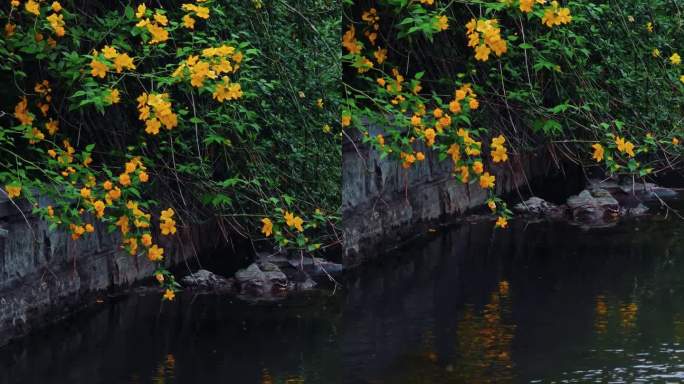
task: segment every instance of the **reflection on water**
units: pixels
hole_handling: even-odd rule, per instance
[[[684,382],[684,248],[681,242],[684,224],[673,219],[623,223],[613,228],[587,231],[561,224],[513,222],[511,230],[494,232],[489,224],[453,228],[420,241],[384,259],[383,264],[365,268],[345,277],[343,292],[297,296],[278,304],[247,305],[226,297],[179,295],[177,302],[161,305],[157,296],[135,296],[101,305],[95,309],[0,350],[0,383],[146,383],[211,383],[215,382],[277,384],[381,383],[385,384],[563,382]]]

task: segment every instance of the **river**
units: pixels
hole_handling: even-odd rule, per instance
[[[245,303],[226,296],[181,294],[174,303],[161,303],[157,295],[139,293],[103,302],[78,315],[0,349],[0,383],[121,383],[264,383],[496,383],[684,382],[684,222],[671,215],[623,221],[613,227],[588,229],[563,223],[512,221],[510,230],[494,231],[490,223],[462,225],[437,230],[384,257],[381,261],[351,272],[341,279],[342,289],[296,295],[277,303]]]

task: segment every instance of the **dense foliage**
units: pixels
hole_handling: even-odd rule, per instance
[[[600,169],[604,174],[635,178],[646,177],[681,166],[682,108],[684,97],[684,74],[680,54],[684,51],[682,5],[679,0],[618,1],[474,0],[462,1],[420,0],[379,0],[371,1],[346,1],[343,43],[345,67],[345,102],[341,124],[366,132],[365,140],[386,156],[395,156],[407,169],[432,154],[453,162],[455,178],[464,183],[477,182],[490,193],[489,207],[500,216],[496,226],[505,227],[511,214],[494,192],[495,174],[508,160],[509,154],[544,148],[557,159]],[[370,123],[387,128],[384,134],[371,137],[366,130]]]
[[[165,297],[171,300],[177,283],[164,267],[164,250],[159,242],[180,228],[214,219],[225,233],[245,235],[257,240],[272,236],[282,247],[310,252],[337,241],[334,227],[340,202],[340,136],[334,127],[339,103],[340,53],[336,48],[340,27],[339,7],[333,0],[303,0],[294,3],[280,0],[214,0],[97,2],[81,0],[7,0],[0,5],[0,20],[4,26],[0,43],[0,78],[4,85],[0,90],[0,192],[14,201],[27,198],[34,206],[34,212],[49,221],[53,228],[68,228],[74,241],[96,230],[95,220],[103,222],[110,232],[120,233],[123,246],[132,256],[145,256],[160,267],[154,275],[167,290]],[[50,205],[39,206],[38,197],[49,197]]]

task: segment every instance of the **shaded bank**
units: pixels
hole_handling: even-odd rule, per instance
[[[363,143],[357,130],[351,130],[343,143],[343,159],[342,212],[344,231],[344,260],[347,265],[357,265],[389,248],[395,247],[402,241],[424,231],[426,226],[441,222],[452,222],[467,212],[484,204],[488,194],[476,184],[463,184],[457,181],[452,173],[452,164],[445,160],[440,161],[432,151],[425,151],[426,159],[404,170],[400,162],[389,157],[381,159],[379,153]],[[520,196],[529,194],[530,186],[557,172],[564,166],[554,162],[544,149],[520,154],[511,154],[509,162],[495,166],[486,163],[485,168],[492,170],[496,177],[496,190],[498,194],[515,193]],[[575,179],[544,187],[548,190],[564,190],[563,185],[575,186]],[[371,137],[382,132],[376,128],[370,132]],[[572,169],[573,175],[578,172]]]
[[[47,223],[30,215],[30,208],[19,201],[20,212],[14,204],[0,197],[0,229],[4,230],[0,235],[0,346],[13,338],[27,334],[33,329],[61,319],[94,302],[94,296],[99,293],[119,291],[151,277],[154,267],[144,255],[132,256],[120,248],[120,238],[108,233],[102,224],[97,226],[94,234],[76,242],[71,240],[68,232],[49,230]],[[194,265],[194,259],[202,252],[207,252],[214,247],[219,239],[217,231],[211,228],[198,226],[192,231],[179,233],[179,237],[162,244],[167,250],[165,256],[167,266],[177,265],[183,262]]]

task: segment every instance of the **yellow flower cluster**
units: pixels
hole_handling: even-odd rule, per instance
[[[20,196],[22,188],[20,184],[14,183],[5,186],[5,190],[7,195],[9,199],[12,199]]]
[[[494,163],[505,162],[508,160],[508,156],[506,147],[504,145],[506,141],[504,135],[500,135],[492,139],[491,145],[490,145],[492,149],[491,153],[492,159]]]
[[[139,120],[144,121],[146,125],[145,131],[149,134],[153,135],[157,135],[162,124],[169,131],[178,125],[178,117],[172,110],[172,106],[167,93],[157,94],[151,94],[143,93],[137,98],[139,115]]]
[[[364,35],[373,46],[375,46],[378,35],[377,31],[379,30],[380,26],[379,24],[380,18],[375,8],[372,8],[367,11],[364,11],[362,15],[362,19],[368,26],[364,31]]]
[[[355,28],[352,24],[344,34],[342,40],[342,46],[351,54],[357,55],[361,53],[362,46],[360,42],[356,39],[355,34]]]
[[[151,37],[148,43],[151,44],[156,44],[164,42],[169,39],[169,32],[163,27],[168,25],[168,18],[159,10],[155,11],[151,19],[147,16],[153,12],[148,12],[147,8],[145,4],[141,4],[137,7],[136,16],[140,20],[135,27],[144,28],[150,33]]]
[[[204,87],[207,79],[216,80],[222,75],[221,79],[214,84],[213,98],[220,102],[227,100],[235,100],[241,98],[243,94],[240,83],[233,83],[227,75],[236,73],[239,69],[244,56],[232,46],[225,44],[219,47],[213,47],[207,48],[202,51],[201,56],[195,55],[191,55],[179,65],[171,76],[178,79],[184,79],[189,78],[192,86],[197,88]]]
[[[441,16],[435,16],[433,23],[434,28],[438,31],[443,31],[448,29],[448,20],[447,16],[443,15],[439,15]]]
[[[182,9],[188,13],[182,19],[184,27],[190,29],[194,29],[196,21],[192,16],[206,20],[210,17],[210,9],[206,7],[188,3],[182,5]],[[198,4],[207,1],[205,0],[198,0]]]
[[[594,150],[592,157],[597,162],[601,162],[604,158],[605,150],[603,146],[599,143],[595,143],[591,146]]]
[[[168,209],[161,212],[160,219],[160,228],[162,235],[166,235],[175,234],[177,230],[176,226],[176,222],[172,217],[176,214],[172,208],[168,208]]]
[[[304,222],[302,218],[298,216],[296,216],[292,213],[287,211],[285,211],[283,216],[288,227],[292,228],[294,227],[297,231],[302,232],[304,230],[302,225]]]
[[[479,20],[473,19],[466,24],[468,41],[468,46],[474,48],[476,60],[483,61],[487,61],[491,52],[493,52],[499,57],[506,53],[508,48],[507,43],[501,36],[501,32],[496,19],[481,19]]]
[[[42,82],[38,83],[34,86],[34,90],[39,98],[37,105],[43,117],[47,116],[49,109],[49,104],[52,100],[51,94],[52,90],[48,81],[49,80],[43,80]],[[51,133],[52,136],[54,133]]]
[[[676,65],[682,64],[681,63],[681,56],[677,53],[673,53],[670,58],[670,60],[671,64]]]
[[[555,0],[551,2],[551,6],[545,9],[544,14],[542,17],[542,23],[547,26],[550,27],[571,23],[572,19],[569,8],[560,7],[559,2]]]
[[[77,240],[85,233],[90,233],[94,232],[94,227],[93,225],[89,223],[84,225],[77,225],[73,223],[69,225],[71,232],[71,236],[72,240]]]
[[[479,108],[479,102],[477,99],[477,95],[472,88],[471,84],[463,84],[460,88],[456,90],[454,94],[454,98],[449,104],[449,109],[452,113],[457,114],[462,113],[462,102],[467,102],[470,110],[475,110]]]
[[[495,184],[496,177],[488,172],[485,172],[480,178],[479,183],[480,187],[484,189],[490,189],[494,188]]]
[[[630,142],[619,136],[615,136],[614,140],[617,147],[618,151],[622,153],[627,153],[628,157],[633,157],[635,156],[634,149],[634,144]]]
[[[532,12],[534,7],[535,3],[543,5],[544,4],[546,4],[546,0],[519,0],[519,10],[525,13],[529,13]],[[500,0],[500,2],[505,4],[510,7],[514,5],[515,1],[513,0]]]
[[[411,153],[401,152],[400,157],[402,161],[402,166],[405,170],[406,169],[410,168],[416,161],[421,161],[425,160],[425,155],[421,152],[416,152],[415,154]]]
[[[44,133],[38,128],[32,126],[35,119],[35,117],[29,110],[27,97],[23,96],[14,108],[14,117],[19,121],[21,125],[26,127],[25,138],[29,140],[29,144],[35,144],[45,139]],[[35,85],[34,89],[38,97],[37,106],[43,116],[47,116],[49,110],[49,106],[52,99],[50,84],[46,79]],[[49,119],[45,126],[50,135],[54,135],[59,128],[57,120]]]
[[[109,70],[113,67],[117,73],[122,73],[125,69],[130,70],[135,70],[136,68],[132,58],[126,53],[119,53],[115,47],[105,45],[99,53],[96,49],[92,54],[93,58],[90,64],[91,70],[91,75],[94,77],[104,78]]]
[[[261,221],[263,225],[261,231],[266,237],[268,237],[272,235],[273,227],[273,222],[268,218],[263,218]]]
[[[28,101],[26,96],[21,98],[19,103],[15,107],[14,116],[20,121],[21,125],[30,125],[33,123],[34,117],[28,110]]]
[[[66,34],[65,23],[63,17],[63,15],[58,13],[62,10],[60,3],[55,1],[51,7],[53,13],[46,18],[55,34],[58,37],[62,37]]]

